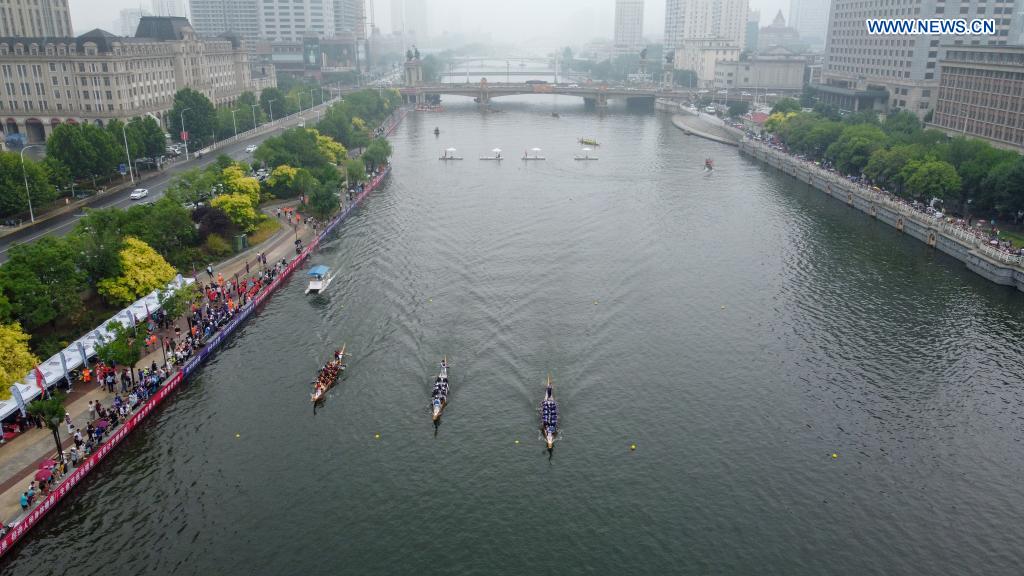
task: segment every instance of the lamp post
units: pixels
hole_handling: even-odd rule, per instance
[[[122,130],[125,147],[127,163],[128,170],[130,178],[133,184],[135,183],[134,177],[132,173],[132,168],[130,155],[126,133],[126,125],[122,122]]]
[[[272,99],[268,100],[268,105],[270,117],[270,122],[273,123],[273,119],[272,104],[277,100],[275,99]]]
[[[59,434],[59,425],[61,420],[58,416],[54,416],[49,420],[53,424],[52,429],[54,437],[57,447],[57,452],[61,463],[65,462]]]
[[[314,105],[314,98],[313,94],[314,90],[312,87],[310,90],[311,104],[311,109]]]
[[[253,129],[257,128],[258,127],[256,114],[256,108],[260,105],[256,104],[252,104],[254,105],[251,105],[252,112],[254,125]]]
[[[181,123],[181,129],[184,143],[185,147],[186,161],[189,159],[188,144],[187,132],[185,128],[183,115],[185,111],[190,111],[192,108],[188,108],[181,111],[180,115]]]
[[[35,147],[44,147],[44,145],[37,144],[31,145],[22,148],[20,155],[23,173],[23,176],[30,215],[30,221],[34,223],[34,213],[31,202],[31,196],[28,184],[27,175],[24,162],[24,153],[27,149]]]
[[[234,110],[230,110],[232,117],[234,133],[234,138],[237,142],[238,133],[237,132],[237,124],[235,114],[238,110],[232,109]]]

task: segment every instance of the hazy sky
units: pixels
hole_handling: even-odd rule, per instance
[[[525,42],[535,38],[562,40],[571,43],[595,36],[611,37],[614,17],[614,0],[425,0],[430,11],[432,32],[445,30],[490,33],[493,38],[500,41]],[[130,8],[150,8],[150,0],[70,0],[73,26],[77,34],[96,28],[101,28],[117,33],[116,21],[120,10]],[[646,0],[645,5],[645,35],[662,35],[665,0]],[[780,8],[788,18],[789,0],[748,0],[752,9],[760,10],[763,23],[768,24]],[[390,30],[390,0],[374,0],[377,25],[386,32]]]

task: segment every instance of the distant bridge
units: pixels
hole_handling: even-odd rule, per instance
[[[688,90],[663,90],[654,87],[642,88],[620,87],[609,87],[601,85],[587,85],[508,83],[481,82],[457,84],[435,84],[403,87],[399,89],[406,102],[413,103],[422,103],[432,96],[453,95],[471,97],[481,104],[485,104],[496,97],[532,94],[550,94],[574,96],[582,98],[588,107],[606,107],[609,100],[625,100],[627,104],[653,107],[656,98],[679,99],[691,99],[694,93]]]

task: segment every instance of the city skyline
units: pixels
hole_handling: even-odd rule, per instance
[[[583,42],[596,37],[613,38],[615,0],[571,0],[554,4],[540,0],[524,0],[513,5],[496,2],[473,2],[469,0],[428,0],[428,26],[432,33],[458,32],[490,35],[495,41],[528,42],[532,39],[545,38],[552,42],[564,38],[566,44]],[[140,0],[69,0],[73,29],[78,34],[97,28],[106,29],[111,27],[111,14],[119,14],[122,9],[139,9]],[[664,30],[665,0],[645,1],[643,29],[647,38],[659,38]],[[789,19],[790,0],[750,0],[750,8],[761,12],[763,25],[767,25],[780,8]],[[392,2],[388,0],[367,0],[367,4],[374,3],[375,24],[384,33],[390,32],[393,27],[391,16]],[[146,9],[151,9],[151,2],[144,0],[141,5]],[[546,18],[538,19],[536,14],[545,14]]]

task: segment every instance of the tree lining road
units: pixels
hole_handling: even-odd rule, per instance
[[[219,155],[225,154],[236,160],[248,159],[251,155],[245,152],[245,147],[252,144],[259,144],[264,140],[309,119],[309,115],[302,117],[296,114],[284,119],[277,120],[281,123],[274,129],[243,139],[223,141],[217,147],[198,159],[194,159],[190,153],[190,160],[176,163],[160,174],[136,184],[140,187],[149,189],[149,196],[143,201],[154,201],[162,197],[172,180],[183,172],[196,168],[202,168],[214,162]],[[41,223],[0,238],[0,263],[7,262],[9,249],[15,245],[33,242],[45,236],[63,236],[70,232],[83,215],[81,211],[59,215]],[[132,189],[128,188],[96,202],[88,207],[89,209],[124,208],[139,202],[128,199]],[[301,112],[306,114],[316,110],[323,110],[337,100],[332,100]]]

